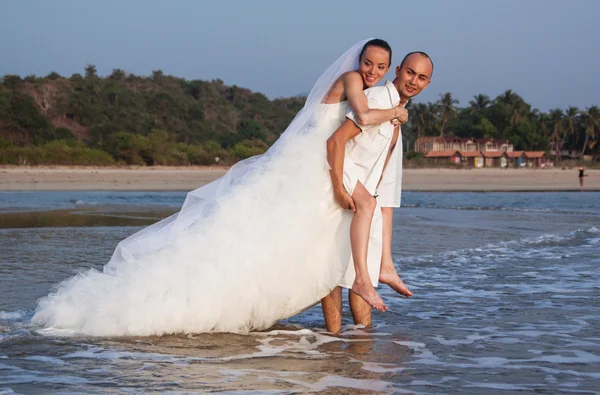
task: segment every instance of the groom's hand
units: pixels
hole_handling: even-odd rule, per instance
[[[407,122],[408,118],[408,111],[407,109],[401,106],[399,106],[395,108],[396,116],[391,122],[393,126],[401,125]]]
[[[351,210],[356,213],[356,208],[353,200],[349,193],[344,189],[342,188],[336,188],[334,191],[334,197],[336,201],[340,206],[341,207],[346,210]]]

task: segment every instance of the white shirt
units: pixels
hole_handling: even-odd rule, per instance
[[[351,110],[345,115],[361,128],[362,133],[346,143],[344,164],[345,182],[351,184],[350,189],[354,188],[355,180],[359,180],[372,195],[378,194],[378,202],[381,207],[399,207],[401,198],[402,170],[402,142],[401,129],[399,133],[398,140],[390,156],[389,162],[384,170],[385,161],[393,137],[394,127],[389,121],[379,125],[361,125],[357,123],[355,113]],[[370,88],[365,91],[370,109],[390,109],[400,104],[400,97],[395,86],[388,80],[385,85]]]

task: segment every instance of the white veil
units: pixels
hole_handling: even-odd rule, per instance
[[[308,95],[304,106],[275,143],[262,155],[255,156],[238,162],[222,177],[193,191],[189,192],[180,212],[144,229],[122,241],[116,249],[111,260],[104,270],[106,272],[112,270],[122,259],[127,261],[153,252],[163,247],[178,238],[179,234],[200,221],[216,209],[219,199],[232,192],[236,185],[252,174],[267,171],[269,166],[283,155],[283,148],[294,143],[295,138],[309,130],[309,124],[318,107],[323,101],[332,86],[343,73],[357,69],[359,55],[363,47],[370,39],[366,39],[355,44],[337,59],[318,79]]]

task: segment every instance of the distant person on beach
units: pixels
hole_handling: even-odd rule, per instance
[[[584,173],[584,168],[583,166],[578,169],[579,173],[579,178],[580,190],[583,191],[584,185],[584,177],[586,176]]]
[[[340,206],[354,212],[350,232],[353,260],[339,286],[321,301],[327,328],[329,332],[337,332],[341,329],[342,303],[341,287],[349,289],[349,302],[355,324],[371,325],[371,308],[386,312],[387,307],[375,289],[379,282],[386,284],[403,296],[410,297],[412,293],[398,276],[391,254],[392,228],[394,208],[400,206],[402,167],[402,141],[399,125],[393,125],[389,122],[373,126],[364,126],[351,110],[347,115],[347,119],[328,140],[328,161],[330,165],[334,196]],[[412,52],[407,55],[396,69],[396,77],[393,82],[366,90],[369,108],[394,108],[399,104],[403,106],[430,84],[434,64],[425,52]]]
[[[351,225],[354,213],[336,203],[327,155],[327,141],[344,121],[351,108],[359,124],[389,125],[379,130],[386,147],[391,147],[392,134],[397,134],[391,125],[404,123],[409,114],[398,102],[393,106],[372,109],[363,90],[373,86],[383,78],[391,63],[391,50],[384,40],[364,41],[356,44],[334,62],[318,80],[308,96],[303,108],[276,142],[263,154],[238,162],[222,177],[188,194],[179,212],[122,240],[102,271],[92,270],[63,281],[53,292],[39,301],[32,322],[37,325],[65,329],[77,333],[95,335],[160,335],[169,333],[244,332],[269,328],[278,320],[294,315],[317,303],[337,286],[349,267],[351,256]],[[392,163],[394,152],[399,153],[401,147],[381,150],[395,169],[399,162]],[[357,147],[367,142],[356,138]],[[381,186],[387,185],[384,173]],[[413,92],[413,86],[403,88]]]

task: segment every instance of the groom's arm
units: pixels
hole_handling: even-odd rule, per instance
[[[333,134],[327,141],[327,159],[331,169],[330,174],[333,186],[334,198],[342,208],[355,211],[354,203],[351,197],[343,185],[343,168],[345,153],[345,147],[347,142],[361,133],[361,129],[351,120],[347,119]]]
[[[375,125],[390,121],[396,117],[399,118],[401,123],[407,122],[408,114],[407,110],[401,106],[385,109],[380,109],[370,108],[368,100],[363,90],[363,83],[362,78],[358,72],[351,72],[344,75],[343,81],[347,99],[356,117],[356,122],[361,125]]]

